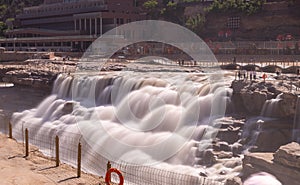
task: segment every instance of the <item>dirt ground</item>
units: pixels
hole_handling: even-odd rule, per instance
[[[30,147],[30,151],[29,157],[24,158],[24,147],[22,143],[17,143],[14,139],[9,139],[6,135],[0,134],[0,185],[31,185],[35,184],[40,185],[40,184],[51,185],[57,184],[66,185],[70,184],[74,185],[76,184],[80,185],[89,184],[96,184],[105,185],[104,179],[99,177],[94,176],[89,174],[82,173],[80,178],[77,178],[77,171],[76,169],[62,163],[59,167],[55,167],[55,161],[42,155],[42,154],[33,147]]]

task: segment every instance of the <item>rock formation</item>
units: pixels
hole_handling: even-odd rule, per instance
[[[255,173],[263,171],[271,174],[275,176],[282,184],[287,185],[295,185],[299,184],[300,180],[300,145],[297,143],[291,143],[286,145],[282,146],[274,153],[252,153],[245,155],[243,162],[243,177],[246,178]]]

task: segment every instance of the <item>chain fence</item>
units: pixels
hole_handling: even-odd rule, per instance
[[[38,147],[41,152],[48,157],[57,158],[56,147],[56,135],[59,139],[59,161],[65,163],[78,169],[78,161],[80,160],[80,165],[79,169],[85,172],[99,176],[103,176],[104,177],[107,171],[107,164],[109,160],[101,155],[95,150],[95,146],[90,146],[82,137],[79,130],[74,129],[72,130],[63,130],[63,128],[56,128],[45,125],[47,124],[37,126],[37,125],[23,121],[19,121],[18,123],[12,125],[12,137],[19,142],[25,143],[25,130],[28,130],[28,138],[29,144]],[[125,180],[124,184],[134,184],[139,185],[141,184],[152,185],[222,185],[223,183],[199,176],[175,172],[167,170],[154,166],[134,165],[122,162],[111,161],[111,167],[116,168],[122,172]],[[9,135],[9,123],[0,123],[0,131],[4,134]],[[119,177],[113,173],[111,177],[112,182],[119,183]],[[80,158],[78,158],[79,148],[79,142],[81,146]],[[31,151],[32,152],[29,148],[29,156]],[[73,128],[78,128],[74,126]]]

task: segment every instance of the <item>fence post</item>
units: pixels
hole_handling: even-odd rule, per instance
[[[78,158],[77,173],[77,174],[78,179],[81,175],[81,144],[79,141],[78,146]]]
[[[25,157],[28,157],[29,155],[29,141],[28,134],[28,130],[26,127],[25,132]]]
[[[13,124],[9,123],[9,138],[12,139],[12,125]]]
[[[59,138],[57,135],[55,139],[56,153],[56,167],[58,167],[60,162],[59,157]]]

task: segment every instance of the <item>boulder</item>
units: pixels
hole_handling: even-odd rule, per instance
[[[256,91],[252,92],[242,92],[241,94],[244,106],[248,112],[256,114],[259,114],[261,111],[265,102],[267,99],[267,94],[262,92]]]
[[[235,177],[227,179],[224,185],[243,185],[242,181],[241,180],[239,177]]]
[[[277,98],[281,100],[278,103],[279,109],[279,113],[280,117],[294,117],[296,110],[297,95],[293,93],[289,92],[285,92],[283,93],[279,94]]]
[[[291,140],[292,131],[287,129],[275,130],[277,129],[273,129],[271,130],[266,130],[259,132],[255,143],[254,145],[257,146],[256,150],[254,151],[265,152],[273,152],[277,150],[280,146],[288,143],[292,141]]]
[[[274,153],[249,153],[244,156],[243,163],[243,179],[244,179],[255,173],[264,172],[270,173],[271,174],[277,178],[282,184],[287,185],[298,185],[300,181],[300,171],[299,169],[284,165],[280,163],[274,161]]]
[[[296,169],[300,170],[300,144],[298,143],[293,142],[286,145],[282,146],[278,149],[274,155],[274,162],[293,168],[298,168]]]
[[[74,102],[66,102],[64,105],[63,110],[62,108],[63,115],[69,114],[72,113],[74,105]]]
[[[252,146],[251,151],[262,152],[274,152],[282,145],[284,145],[292,141],[293,121],[289,119],[277,119],[260,117],[256,118],[247,120],[246,126],[243,132],[243,138],[242,143],[248,146]]]
[[[246,85],[247,87],[248,83],[248,82],[240,80],[234,80],[231,85],[232,90],[233,88],[233,93],[237,93],[241,92],[241,90],[245,88]]]

